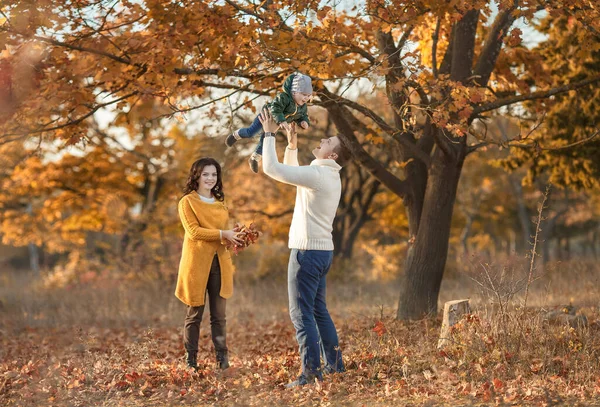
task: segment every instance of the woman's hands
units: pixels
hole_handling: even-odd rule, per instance
[[[243,243],[241,239],[238,238],[238,234],[236,230],[234,229],[232,230],[222,230],[222,236],[223,240],[227,242],[231,245],[236,246],[240,245]]]

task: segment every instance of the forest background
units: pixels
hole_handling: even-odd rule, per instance
[[[596,1],[504,2],[365,1],[359,4],[324,1],[79,1],[72,4],[46,0],[3,2],[0,11],[0,263],[0,338],[0,396],[15,405],[34,403],[156,404],[214,402],[261,404],[268,393],[272,403],[388,403],[395,399],[416,405],[450,399],[455,403],[577,403],[597,397],[600,386],[597,331],[600,240],[600,137],[599,133],[600,9]],[[276,94],[286,76],[298,70],[312,76],[315,94],[309,106],[312,128],[299,133],[300,162],[308,164],[317,140],[340,133],[354,160],[341,172],[343,193],[334,225],[335,259],[329,275],[328,296],[350,367],[348,375],[295,393],[280,389],[298,370],[293,330],[286,316],[287,237],[296,189],[250,172],[247,161],[254,142],[241,142],[227,149],[223,139],[235,129],[249,124],[262,105]],[[180,326],[184,310],[173,294],[183,235],[176,208],[191,162],[202,156],[216,157],[223,165],[224,188],[235,222],[256,223],[264,233],[259,242],[236,256],[236,295],[227,303],[234,367],[225,377],[214,371],[205,329],[205,370],[193,375],[181,366]],[[436,348],[444,301],[469,298],[473,312],[463,320],[452,348],[440,352]],[[549,315],[556,311],[569,316],[553,324]],[[283,152],[284,135],[278,136],[278,149]]]

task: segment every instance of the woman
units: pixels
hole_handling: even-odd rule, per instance
[[[229,367],[226,340],[226,299],[232,295],[234,270],[230,254],[225,246],[227,242],[233,245],[241,243],[237,236],[236,230],[226,229],[229,222],[229,214],[224,199],[220,164],[212,158],[202,158],[193,163],[184,190],[184,195],[179,202],[178,207],[179,215],[185,230],[185,234],[175,296],[188,306],[184,326],[184,342],[188,366],[197,369],[197,358],[199,334],[207,292],[210,309],[211,334],[216,353],[217,365],[222,369]]]

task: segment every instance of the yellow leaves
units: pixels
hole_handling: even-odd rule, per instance
[[[484,192],[488,192],[491,190],[493,183],[490,177],[485,177],[484,178],[482,181],[481,188]]]
[[[305,30],[307,34],[310,34],[312,31],[314,27],[312,21],[309,21],[307,25],[305,26]]]
[[[403,169],[405,169],[408,164],[414,161],[413,158],[410,158],[410,159],[400,162],[397,161],[395,162],[397,167]]]
[[[365,136],[366,141],[367,140],[370,141],[374,144],[376,145],[383,144],[384,142],[384,138],[381,136],[371,133],[370,133]]]

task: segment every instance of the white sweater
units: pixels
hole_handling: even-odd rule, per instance
[[[277,181],[297,186],[296,202],[289,234],[288,247],[292,249],[307,250],[334,250],[332,236],[333,222],[341,196],[340,166],[332,159],[314,159],[309,166],[298,166],[297,151],[286,148],[283,164],[278,161],[275,145],[275,137],[265,137],[263,151],[263,172]]]

